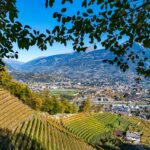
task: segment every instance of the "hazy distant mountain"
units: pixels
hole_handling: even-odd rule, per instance
[[[23,66],[24,63],[16,60],[10,59],[6,59],[2,60],[4,61],[8,69],[14,70],[12,69],[16,70],[20,68],[22,64]]]
[[[47,57],[41,58],[36,59],[22,65],[21,64],[20,70],[24,72],[47,72],[66,69],[73,69],[82,68],[82,70],[85,66],[85,68],[90,67],[97,67],[95,66],[101,64],[104,58],[111,58],[112,56],[108,51],[104,50],[97,50],[95,51],[94,51],[86,53],[80,52],[82,53],[76,53],[78,52],[73,53],[56,55]]]
[[[114,55],[109,51],[102,49],[100,50],[95,50],[84,52],[77,53],[77,52],[67,54],[63,54],[45,57],[35,59],[26,63],[22,64],[12,63],[13,64],[12,67],[16,69],[18,69],[23,72],[44,72],[59,71],[57,70],[62,71],[68,69],[73,69],[82,70],[89,69],[89,66],[92,70],[92,68],[96,68],[104,65],[103,60],[106,59],[110,59],[114,57]],[[142,54],[143,47],[138,44],[134,43],[132,49],[131,47],[130,52],[132,51],[138,53],[140,56],[144,54]],[[148,53],[149,56],[147,57],[150,57],[150,53]],[[10,65],[12,64],[10,63],[9,63]],[[131,63],[130,61],[129,63]]]

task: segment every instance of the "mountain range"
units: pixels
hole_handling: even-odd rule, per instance
[[[33,60],[26,63],[23,63],[11,60],[5,60],[6,64],[10,69],[13,73],[15,77],[15,78],[24,80],[22,79],[20,74],[47,74],[51,76],[56,76],[64,78],[68,78],[70,79],[79,81],[84,79],[85,80],[99,80],[111,78],[109,79],[112,80],[116,81],[123,80],[129,80],[129,78],[136,76],[136,74],[134,68],[134,64],[129,64],[130,66],[130,70],[124,73],[125,72],[120,71],[119,67],[115,65],[113,65],[107,64],[102,61],[105,59],[112,59],[114,56],[110,51],[103,49],[99,50],[96,50],[84,52],[80,52],[80,53],[76,52],[67,54],[62,54],[51,56],[39,58]],[[136,43],[134,43],[132,48],[129,50],[136,52],[140,55],[141,51],[142,53],[143,48],[142,46]],[[148,52],[148,57],[150,56]]]

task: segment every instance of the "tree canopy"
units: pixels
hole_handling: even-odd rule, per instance
[[[90,112],[91,106],[91,101],[89,97],[84,101],[83,101],[79,109],[79,111],[84,112]]]
[[[146,77],[150,75],[150,64],[148,64],[149,57],[143,49],[142,55],[135,51],[129,51],[135,41],[139,43],[144,47],[149,49],[145,49],[149,52],[150,44],[150,0],[83,0],[79,1],[79,5],[81,5],[81,10],[80,8],[76,10],[76,13],[68,15],[67,11],[69,8],[66,4],[70,5],[74,5],[75,0],[61,0],[62,8],[60,12],[54,12],[53,17],[59,24],[51,30],[46,29],[46,34],[43,34],[36,30],[32,29],[27,25],[23,25],[17,21],[17,14],[18,12],[15,5],[15,0],[10,1],[6,0],[2,0],[0,4],[0,37],[1,41],[0,46],[0,59],[2,64],[2,58],[7,57],[17,57],[18,53],[13,49],[13,43],[16,42],[19,48],[24,48],[28,50],[31,45],[36,45],[42,50],[47,49],[47,42],[52,46],[54,42],[58,42],[62,44],[67,45],[68,42],[72,42],[73,49],[77,51],[85,51],[87,48],[87,42],[95,48],[100,44],[107,50],[113,53],[116,56],[110,60],[105,60],[103,61],[112,64],[117,64],[121,70],[126,71],[130,66],[130,62],[135,63],[137,73]],[[58,4],[58,1],[54,0],[45,0],[45,6],[53,8],[53,6]]]
[[[27,25],[23,25],[19,22],[17,21],[18,15],[18,11],[16,8],[16,0],[10,0],[12,1],[6,0],[1,0],[0,3],[0,64],[3,65],[2,58],[18,58],[18,51],[15,50],[13,46],[14,43],[17,43],[19,49],[24,49],[28,50],[30,47],[31,46],[36,45],[42,50],[46,49],[46,42],[44,38],[47,36],[43,34],[42,34],[38,31],[31,29],[31,27]]]
[[[39,110],[42,105],[42,98],[41,98],[34,92],[29,89],[27,85],[20,83],[14,80],[13,79],[9,74],[5,68],[4,69],[0,69],[0,87],[3,86],[1,87],[7,90],[13,95],[19,98],[21,101],[34,109]]]
[[[73,113],[77,112],[77,107],[66,99],[61,96],[54,96],[50,95],[50,91],[46,89],[42,91],[38,92],[35,92],[29,89],[27,85],[25,84],[20,83],[14,80],[13,79],[9,74],[5,68],[0,70],[0,88],[6,89],[8,91],[13,95],[19,98],[22,102],[26,104],[32,108],[36,110],[39,110],[47,112],[51,114],[62,113]]]

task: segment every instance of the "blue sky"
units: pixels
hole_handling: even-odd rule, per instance
[[[45,0],[17,0],[17,8],[19,12],[19,20],[22,24],[26,25],[26,24],[31,26],[34,30],[35,29],[39,30],[43,32],[48,28],[48,29],[52,29],[57,23],[52,17],[53,12],[58,11],[61,9],[59,4],[57,4],[52,8],[54,9],[46,9],[45,6]],[[21,61],[26,62],[35,58],[43,56],[48,56],[57,54],[68,53],[73,52],[71,44],[68,44],[66,47],[62,45],[56,43],[51,48],[50,45],[46,51],[41,51],[35,46],[32,47],[28,50],[30,51],[23,50],[19,50],[16,44],[14,45],[15,49],[15,50],[19,51],[19,56],[18,60]],[[69,8],[68,13],[72,13],[76,11],[76,8],[74,7],[71,8],[69,5],[70,10]]]
[[[32,27],[34,29],[42,31],[40,32],[45,32],[46,29],[50,29],[50,30],[54,28],[54,26],[58,25],[58,23],[52,16],[54,12],[59,11],[60,13],[61,8],[66,7],[67,7],[67,15],[73,14],[76,13],[77,10],[81,10],[81,0],[74,0],[74,1],[73,5],[72,5],[68,3],[67,4],[62,6],[61,3],[60,5],[61,0],[56,0],[56,2],[53,8],[46,8],[45,5],[45,0],[17,0],[17,8],[19,12],[19,21],[24,25],[28,25]],[[74,52],[71,44],[70,42],[66,47],[60,44],[56,43],[51,47],[49,45],[48,48],[46,51],[41,51],[35,46],[32,47],[28,50],[30,51],[22,50],[23,49],[19,50],[19,49],[15,43],[14,46],[15,50],[19,52],[19,56],[18,60],[21,61],[26,62],[38,57],[47,56],[58,54]],[[93,9],[96,14],[98,9],[99,11],[99,7],[96,5],[92,5]],[[91,46],[90,44],[85,41],[87,45],[85,46]],[[99,43],[98,48],[102,48],[100,44]],[[103,38],[106,36],[105,34]]]
[[[58,23],[58,22],[53,19],[52,16],[54,12],[59,11],[63,8],[65,7],[69,8],[67,10],[67,14],[72,14],[76,13],[77,9],[80,9],[81,5],[81,1],[79,0],[74,1],[73,5],[70,5],[68,2],[67,4],[62,6],[61,3],[60,5],[61,0],[56,0],[56,2],[53,8],[46,8],[45,5],[45,0],[17,0],[17,8],[19,12],[19,21],[24,25],[29,25],[34,29],[40,30],[41,32],[45,32],[46,29],[53,29],[54,26],[59,24]],[[47,50],[45,51],[41,51],[35,46],[32,47],[28,50],[30,51],[23,50],[21,49],[20,51],[16,44],[14,45],[15,49],[15,50],[19,52],[19,56],[18,60],[24,62],[26,62],[38,57],[47,56],[58,54],[74,52],[71,44],[70,42],[66,47],[60,44],[56,43],[51,47],[49,46]],[[88,44],[87,42],[87,46],[92,46]]]

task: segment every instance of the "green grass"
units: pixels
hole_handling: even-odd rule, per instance
[[[61,95],[73,97],[77,92],[77,90],[71,89],[52,89],[54,90],[50,90],[50,93],[54,96],[60,96]]]

